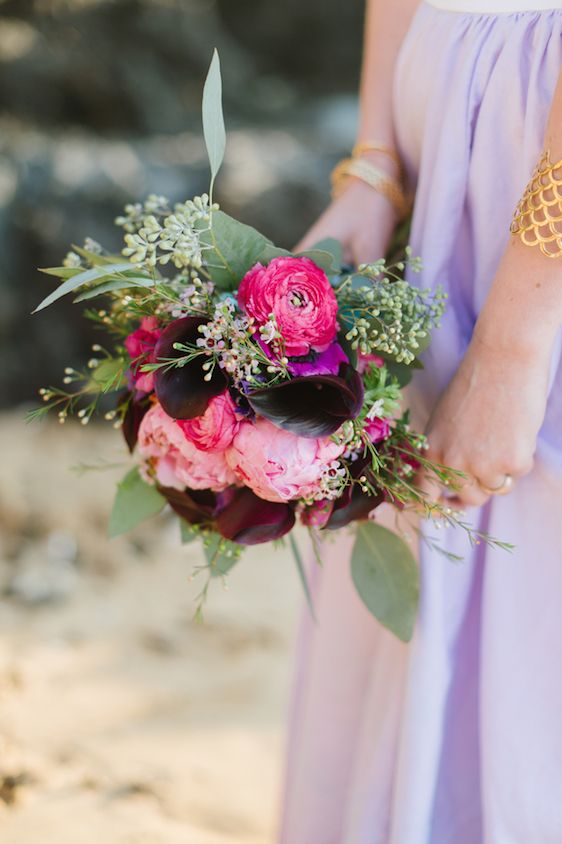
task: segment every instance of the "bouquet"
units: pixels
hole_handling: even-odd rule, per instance
[[[197,614],[213,577],[226,575],[247,545],[289,540],[309,599],[302,559],[292,532],[297,521],[308,528],[319,557],[319,535],[355,523],[357,532],[352,558],[352,579],[369,610],[404,641],[411,637],[418,595],[418,568],[406,541],[376,523],[376,507],[387,501],[400,511],[413,507],[463,526],[475,542],[482,537],[443,504],[430,504],[415,483],[416,471],[423,466],[441,484],[454,488],[461,475],[425,459],[426,438],[410,428],[401,393],[444,310],[442,290],[419,290],[402,278],[407,265],[415,272],[421,266],[406,247],[396,259],[344,269],[339,244],[329,239],[298,255],[277,247],[261,233],[223,213],[213,199],[213,186],[225,149],[219,61],[214,53],[203,94],[203,129],[211,167],[210,192],[171,207],[165,197],[151,196],[143,203],[128,205],[116,222],[125,232],[122,255],[110,255],[91,240],[69,252],[61,267],[43,270],[61,283],[36,309],[41,310],[64,295],[75,294],[74,302],[89,302],[102,296],[103,306],[89,306],[84,314],[112,338],[108,348],[97,343],[86,369],[66,368],[63,388],[42,388],[43,403],[32,416],[56,409],[61,424],[74,412],[85,426],[98,410],[120,430],[136,462],[118,487],[109,527],[110,537],[120,534],[168,506],[179,519],[183,541],[201,538],[206,556],[206,577]]]

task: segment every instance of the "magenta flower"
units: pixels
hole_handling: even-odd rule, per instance
[[[386,439],[390,436],[391,430],[389,420],[375,416],[373,419],[367,419],[365,425],[365,432],[373,444],[376,444]]]
[[[154,377],[152,372],[142,372],[141,368],[143,364],[155,362],[154,350],[162,332],[159,327],[159,319],[153,315],[142,319],[139,328],[125,338],[124,344],[131,359],[130,375],[131,387],[143,393],[151,393],[154,388]]]
[[[335,294],[324,271],[308,258],[283,256],[272,259],[266,267],[258,263],[243,277],[238,292],[238,305],[253,319],[258,327],[265,325],[273,315],[283,341],[284,353],[288,356],[306,355],[312,348],[323,352],[335,338],[337,330],[336,321],[338,306]]]

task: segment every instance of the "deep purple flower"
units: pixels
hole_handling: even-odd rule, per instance
[[[199,354],[194,359],[182,366],[161,367],[155,371],[155,392],[164,411],[174,419],[190,419],[203,415],[211,398],[223,392],[227,385],[227,379],[219,367],[215,366],[210,381],[203,380],[206,373],[202,367],[208,358]],[[181,357],[186,354],[174,348],[175,343],[195,345],[200,335],[197,329],[208,321],[204,318],[184,317],[171,323],[165,328],[156,345],[154,355],[157,362]]]
[[[350,474],[356,482],[346,487],[342,495],[334,503],[331,515],[325,524],[325,529],[334,530],[343,527],[356,520],[365,520],[373,510],[387,499],[383,490],[378,491],[373,495],[364,492],[357,480],[364,474],[372,484],[373,478],[369,468],[371,461],[369,455],[359,459],[350,465]]]
[[[357,417],[362,408],[364,391],[362,380],[358,373],[349,364],[341,364],[337,375],[322,375],[294,378],[271,387],[255,390],[248,394],[247,399],[254,410],[278,426],[301,436],[308,437],[316,437],[327,436],[333,433],[346,421]]]
[[[266,501],[258,497],[246,486],[235,491],[231,501],[225,508],[220,511],[216,519],[216,530],[225,538],[243,545],[251,545],[269,542],[280,538],[293,528],[295,521],[295,515],[292,506],[286,503],[281,503]]]

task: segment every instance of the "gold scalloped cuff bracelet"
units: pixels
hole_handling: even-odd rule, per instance
[[[510,229],[511,233],[519,236],[524,245],[531,246],[538,246],[543,255],[552,258],[562,257],[562,159],[553,164],[550,160],[550,151],[546,150],[541,157],[516,209]]]

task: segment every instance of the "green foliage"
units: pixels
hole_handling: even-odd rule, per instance
[[[241,546],[227,540],[217,533],[212,532],[207,535],[204,541],[204,551],[211,576],[218,577],[226,575],[238,561],[241,555]]]
[[[419,595],[419,575],[417,563],[406,543],[396,534],[373,522],[367,522],[358,526],[352,554],[351,567],[352,578],[359,595],[371,614],[403,641],[407,642],[411,639],[417,611]]]
[[[119,484],[110,518],[108,529],[108,534],[110,538],[116,537],[132,529],[146,519],[159,513],[166,504],[164,497],[152,486],[144,482],[140,475],[137,466],[127,474]]]
[[[182,544],[188,544],[194,541],[200,537],[200,531],[182,518],[179,518],[180,534],[180,539]]]
[[[343,262],[342,243],[335,238],[328,237],[319,241],[312,246],[312,251],[329,252],[332,256],[334,265],[339,269],[341,269]]]
[[[111,358],[109,357],[102,360],[91,372],[91,384],[88,385],[90,393],[94,394],[97,392],[105,393],[121,389],[125,383],[125,372],[127,365],[122,358]]]
[[[296,257],[306,257],[310,259],[328,275],[340,274],[341,270],[341,262],[337,260],[334,254],[330,251],[320,249],[314,248],[302,252],[296,253]]]
[[[223,161],[226,143],[226,136],[222,106],[222,85],[220,69],[220,62],[217,50],[215,48],[204,87],[202,106],[202,116],[204,137],[210,164],[211,174],[211,185],[210,192],[211,196],[215,178]]]
[[[80,267],[71,267],[59,266],[61,267],[43,268],[39,268],[39,272],[49,275],[51,275],[63,280],[69,279],[77,275],[83,271]]]
[[[257,259],[261,264],[266,265],[275,258],[282,257],[291,257],[293,254],[289,251],[280,247],[275,246],[268,241],[266,245],[257,258]]]
[[[123,289],[128,289],[132,287],[151,287],[155,284],[152,279],[138,276],[132,277],[128,276],[121,278],[114,278],[106,281],[82,293],[74,298],[73,302],[77,303],[91,299],[103,294],[114,292]]]
[[[256,262],[267,246],[272,246],[271,242],[255,229],[234,219],[222,211],[214,211],[212,215],[212,225],[210,230],[201,232],[201,240],[210,248],[206,252],[207,268],[210,278],[219,289],[225,291],[231,291],[236,289],[244,275]]]
[[[128,262],[127,263],[107,264],[100,266],[96,266],[73,275],[67,279],[41,302],[33,312],[33,314],[45,308],[65,295],[90,282],[111,277],[120,272],[135,270],[135,266]]]

